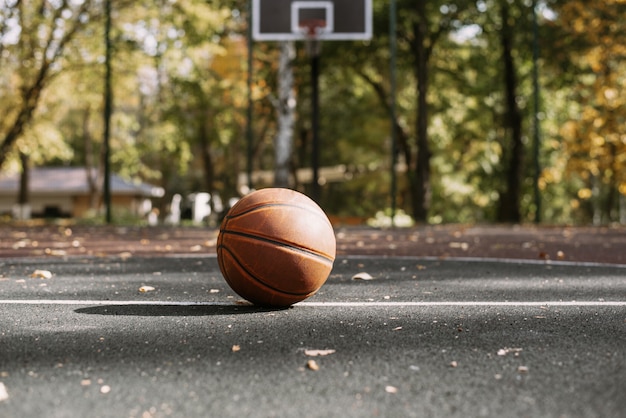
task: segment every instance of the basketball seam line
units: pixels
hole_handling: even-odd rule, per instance
[[[309,295],[313,292],[299,293],[291,292],[276,288],[266,283],[245,267],[239,259],[227,246],[221,245],[219,248],[229,253],[233,259],[244,271],[247,274],[255,281],[264,286],[274,291],[287,295],[300,297]],[[226,274],[224,274],[225,278],[230,286],[230,281]]]
[[[244,233],[243,232],[228,230],[220,230],[220,234],[228,234],[240,236],[276,245],[281,247],[285,247],[301,253],[313,256],[324,261],[329,261],[332,265],[334,262],[334,258],[315,251],[309,249],[296,246],[292,244],[256,235]]]
[[[255,206],[237,214],[233,215],[228,215],[224,218],[228,220],[237,218],[252,212],[260,208],[271,207],[280,207],[278,206],[286,207],[290,207],[295,208],[302,209],[310,213],[315,215],[324,220],[332,227],[332,225],[326,216],[322,216],[319,212],[311,210],[307,207],[295,204],[285,203],[262,203],[261,205]]]

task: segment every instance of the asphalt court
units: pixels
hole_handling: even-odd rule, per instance
[[[176,256],[159,258],[121,257],[14,258],[0,261],[0,417],[71,417],[78,416],[129,417],[192,416],[325,417],[334,416],[435,417],[466,416],[531,417],[621,417],[626,409],[626,266],[588,263],[397,257],[339,257],[326,284],[315,296],[286,310],[269,310],[248,305],[230,290],[220,274],[215,256]]]

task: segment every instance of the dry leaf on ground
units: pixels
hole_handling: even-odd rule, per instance
[[[307,363],[307,368],[313,371],[318,371],[320,368],[316,361],[314,360],[308,360]]]
[[[352,279],[355,280],[371,280],[375,279],[368,273],[366,272],[361,272],[352,276]]]
[[[37,269],[32,273],[30,277],[35,278],[45,279],[49,279],[52,277],[52,273],[50,271],[46,270],[41,270]]]
[[[332,354],[336,352],[336,350],[332,349],[320,350],[312,349],[308,349],[304,351],[304,352],[306,356],[310,356],[314,357],[319,356],[324,356]]]
[[[9,399],[9,395],[5,385],[3,384],[5,383],[0,382],[0,402],[4,401],[8,399]]]
[[[500,356],[505,356],[509,354],[510,353],[514,353],[515,356],[518,356],[521,351],[523,351],[523,349],[521,348],[512,348],[507,347],[500,349],[497,351],[497,355]]]
[[[133,255],[132,253],[128,251],[126,251],[119,253],[117,256],[123,260],[126,260],[132,257]]]

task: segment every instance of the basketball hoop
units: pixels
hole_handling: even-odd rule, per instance
[[[250,0],[252,4],[252,36],[255,41],[301,41],[315,37],[320,41],[355,40],[366,40],[372,38],[372,6],[373,0]],[[310,20],[322,20],[325,24],[313,24],[313,26],[306,24]]]
[[[302,33],[305,38],[307,54],[314,56],[319,54],[320,50],[320,45],[319,38],[327,29],[326,21],[322,19],[306,19],[298,22],[298,28],[300,33]]]
[[[298,25],[300,32],[304,34],[308,38],[316,38],[320,34],[324,32],[327,27],[326,21],[322,19],[308,19],[300,21]]]

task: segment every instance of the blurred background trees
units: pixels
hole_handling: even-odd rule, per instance
[[[539,208],[544,223],[601,224],[626,221],[626,3],[621,0],[594,2],[579,0],[479,0],[418,2],[398,0],[397,120],[389,121],[390,86],[389,1],[374,1],[374,39],[366,42],[327,42],[322,45],[320,90],[321,115],[320,126],[322,178],[320,203],[331,215],[368,218],[390,206],[391,122],[398,131],[398,206],[420,222],[533,222]],[[204,191],[220,194],[224,199],[240,195],[247,185],[247,161],[250,156],[256,187],[273,185],[261,173],[273,173],[275,166],[274,144],[278,131],[276,108],[280,44],[271,42],[254,44],[252,91],[252,144],[247,144],[248,76],[248,0],[185,0],[113,1],[113,75],[114,107],[111,137],[111,170],[129,179],[141,179],[164,187],[163,208],[173,195]],[[102,0],[1,0],[0,13],[0,171],[19,171],[23,165],[85,166],[102,169],[104,49]],[[298,43],[293,65],[295,109],[291,187],[310,192],[306,170],[310,165],[311,143],[309,65],[304,46]],[[533,6],[538,22],[540,109],[533,107]],[[533,115],[541,122],[538,179],[533,162]],[[102,178],[93,178],[94,207],[98,207]],[[532,194],[537,179],[542,205],[538,208]]]

